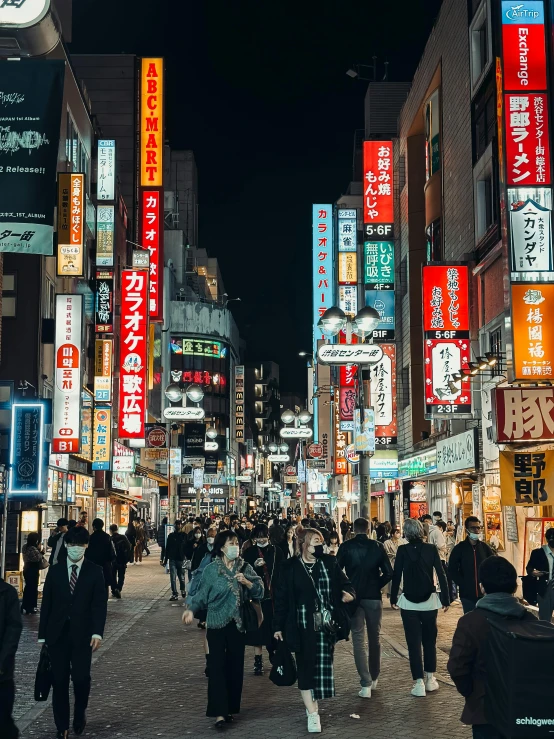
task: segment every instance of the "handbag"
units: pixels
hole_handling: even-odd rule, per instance
[[[48,648],[45,643],[42,647],[36,672],[34,690],[34,697],[36,701],[46,701],[48,698],[52,684],[52,671]]]
[[[261,604],[257,601],[250,599],[247,595],[245,586],[241,586],[241,617],[244,629],[246,633],[256,632],[261,626],[263,622],[263,614]],[[245,562],[239,571],[244,574],[247,564]]]
[[[283,642],[279,642],[274,654],[272,662],[272,668],[270,674],[270,679],[276,686],[291,686],[295,684],[297,679],[297,671],[294,657],[287,645]]]
[[[43,570],[49,567],[49,563],[47,559],[43,556],[40,562],[39,563],[39,570]]]

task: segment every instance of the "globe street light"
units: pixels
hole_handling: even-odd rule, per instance
[[[194,403],[200,403],[204,397],[204,390],[200,385],[196,384],[191,384],[186,390],[186,395],[189,400]]]
[[[351,323],[353,333],[361,337],[371,336],[376,329],[381,319],[379,313],[374,307],[366,306],[359,311]]]
[[[332,307],[325,311],[318,322],[317,326],[325,336],[332,337],[338,335],[342,329],[343,330],[346,325],[347,321],[346,315],[343,310],[337,307]]]
[[[295,415],[293,411],[286,409],[281,415],[281,420],[286,426],[294,421],[296,416]]]
[[[298,418],[300,422],[301,425],[307,425],[312,419],[312,415],[308,410],[304,410],[299,413]]]
[[[173,403],[179,402],[183,396],[183,391],[177,383],[170,383],[166,388],[164,392],[165,396],[167,400]]]
[[[214,440],[213,439],[217,438],[218,434],[217,430],[213,427],[208,427],[206,430],[206,436],[210,439]]]
[[[288,444],[284,443],[280,445],[279,449],[281,452],[282,453],[287,453],[289,450]]]
[[[273,454],[275,454],[278,450],[278,446],[276,443],[272,442],[268,444],[269,451]]]

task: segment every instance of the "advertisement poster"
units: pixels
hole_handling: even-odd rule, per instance
[[[42,482],[44,455],[44,406],[39,403],[13,403],[12,408],[12,414],[10,460],[11,473],[9,479],[9,493],[42,493]]]
[[[79,295],[65,295],[57,294],[56,299],[55,342],[55,383],[53,409],[52,453],[79,453],[81,443],[80,428],[81,418],[81,377],[82,363],[81,354],[83,311],[83,297]]]

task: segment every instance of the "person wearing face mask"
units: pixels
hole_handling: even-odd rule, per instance
[[[191,572],[191,579],[189,583],[188,594],[185,603],[186,608],[190,600],[196,593],[200,584],[203,572],[205,568],[212,560],[212,555],[215,538],[218,532],[216,526],[211,526],[206,533],[205,555],[199,565],[195,570]],[[206,630],[206,620],[207,614],[205,610],[196,612],[197,624],[198,628]],[[204,649],[206,658],[205,677],[209,676],[208,660],[209,648],[205,633],[204,638]]]
[[[273,627],[276,639],[283,640],[296,655],[298,685],[306,709],[309,733],[321,733],[318,700],[335,696],[333,667],[334,649],[337,641],[348,638],[350,627],[345,605],[355,600],[355,590],[339,565],[336,557],[324,554],[324,538],[317,529],[297,529],[299,554],[283,563],[276,591]]]
[[[206,715],[216,719],[215,726],[220,729],[233,720],[233,715],[240,712],[244,672],[245,628],[243,624],[241,604],[245,597],[256,600],[263,596],[264,588],[263,583],[252,567],[239,556],[240,549],[238,539],[233,531],[225,530],[217,535],[214,542],[211,562],[205,567],[197,592],[187,600],[188,608],[183,614],[182,620],[186,624],[191,624],[196,612],[206,610],[207,637],[209,648],[208,702]]]
[[[478,600],[483,596],[479,587],[478,574],[480,564],[489,557],[494,556],[494,552],[490,546],[481,540],[483,527],[479,519],[474,516],[468,516],[464,524],[467,535],[466,539],[457,544],[452,550],[448,563],[448,572],[454,583],[458,586],[464,614],[475,609]]]
[[[189,580],[192,576],[192,573],[197,569],[201,562],[207,551],[205,537],[204,537],[201,526],[196,526],[190,534],[189,534],[185,548],[185,558],[191,562]]]
[[[539,619],[546,621],[551,622],[552,616],[554,609],[554,528],[549,528],[545,533],[546,544],[541,547],[532,551],[526,568],[527,574],[536,579],[536,585],[537,601],[539,608]]]
[[[334,531],[329,534],[329,540],[327,546],[327,553],[333,556],[336,556],[338,552],[340,544],[338,532]]]
[[[269,543],[269,530],[265,524],[257,524],[253,531],[252,546],[243,552],[244,560],[251,565],[264,584],[264,594],[262,600],[263,621],[261,626],[258,630],[247,635],[246,644],[255,648],[254,668],[254,675],[259,676],[264,675],[264,669],[262,652],[264,645],[267,650],[271,661],[275,648],[272,629],[274,592],[279,576],[280,568],[284,560],[284,556],[281,548]]]
[[[88,531],[83,527],[73,527],[65,536],[67,559],[49,568],[44,587],[37,642],[47,644],[51,663],[53,695],[52,704],[58,739],[68,739],[70,716],[69,683],[71,674],[75,697],[73,728],[75,734],[82,735],[86,725],[86,716],[91,684],[91,653],[99,648],[103,637],[107,611],[107,602],[102,568],[84,557],[90,538]]]
[[[296,525],[289,525],[285,533],[285,537],[280,546],[283,552],[285,560],[295,556],[296,552],[296,535],[295,537]]]

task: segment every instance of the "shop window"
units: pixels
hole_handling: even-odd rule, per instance
[[[488,146],[492,143],[496,136],[497,115],[496,106],[496,92],[492,81],[485,91],[477,97],[474,104],[473,125],[474,147],[474,161],[478,161],[485,153]]]
[[[440,129],[440,107],[439,90],[437,89],[432,94],[425,104],[425,120],[426,142],[426,179],[429,180],[434,174],[440,170],[441,164]]]
[[[4,273],[2,284],[2,318],[16,317],[17,297],[17,277],[15,273]]]
[[[491,25],[490,16],[490,0],[483,0],[471,23],[469,32],[470,50],[471,84],[472,94],[476,91],[479,85],[490,67],[492,60]]]
[[[427,261],[441,261],[442,257],[442,235],[441,220],[437,219],[427,227],[426,231],[427,243]]]

